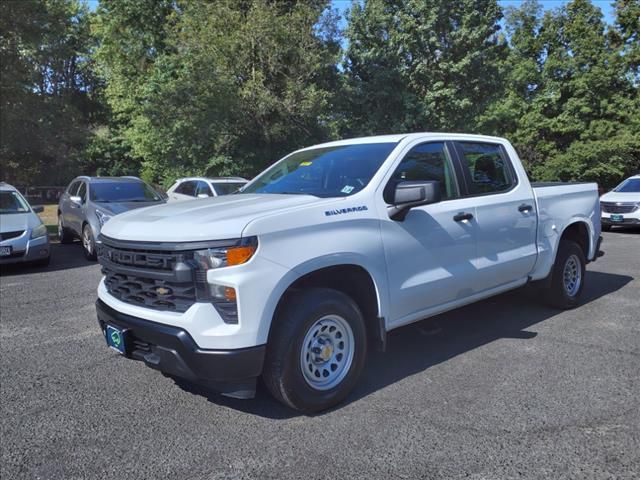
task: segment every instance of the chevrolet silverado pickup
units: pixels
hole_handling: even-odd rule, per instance
[[[561,309],[577,306],[586,280],[585,266],[599,255],[601,227],[597,184],[531,184],[514,148],[503,138],[462,134],[414,133],[342,140],[297,150],[273,165],[233,195],[147,207],[117,215],[104,224],[97,248],[103,276],[98,288],[97,317],[108,346],[167,375],[201,383],[232,397],[248,398],[254,395],[258,376],[276,399],[301,412],[318,412],[342,401],[354,387],[371,348],[384,348],[389,330],[534,282],[549,303]]]

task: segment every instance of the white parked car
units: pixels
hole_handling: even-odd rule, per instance
[[[49,238],[46,227],[37,214],[43,211],[43,206],[31,206],[15,187],[0,181],[0,264],[31,262],[40,265],[48,265],[51,252]]]
[[[192,177],[179,179],[167,190],[168,202],[187,200],[192,200],[196,198],[206,198],[220,196],[234,193],[248,183],[248,180],[240,177],[223,177],[215,178]]]
[[[625,180],[611,191],[605,194],[600,197],[602,229],[609,230],[614,226],[640,226],[640,175],[635,175]]]
[[[498,137],[437,133],[414,133],[337,141],[298,150],[274,164],[235,195],[152,207],[116,216],[103,226],[99,256],[104,276],[98,287],[97,316],[108,345],[122,354],[168,374],[203,383],[236,397],[251,397],[260,374],[271,393],[284,404],[307,413],[329,408],[345,398],[355,385],[371,347],[385,348],[387,331],[537,281],[547,302],[562,309],[577,306],[586,280],[585,267],[598,256],[601,237],[597,184],[531,184],[512,145]]]

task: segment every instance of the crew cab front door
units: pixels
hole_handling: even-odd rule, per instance
[[[387,181],[380,199],[381,231],[387,268],[390,299],[390,313],[387,323],[387,328],[393,328],[445,309],[453,302],[460,301],[473,294],[476,281],[476,271],[472,263],[476,252],[475,236],[476,232],[474,203],[461,197],[460,171],[456,172],[452,159],[450,142],[417,142],[408,146],[405,154]],[[399,181],[423,181],[436,180],[440,182],[442,200],[438,203],[412,208],[403,221],[393,220],[384,214],[392,201],[392,192]]]

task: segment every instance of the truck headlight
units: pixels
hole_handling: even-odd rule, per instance
[[[238,265],[245,263],[252,257],[257,249],[258,245],[257,237],[242,238],[236,245],[225,247],[218,247],[195,251],[194,258],[201,270],[217,269],[223,267]]]
[[[31,232],[30,239],[34,239],[42,237],[46,235],[47,234],[47,230],[45,225],[41,223],[41,224],[34,228]]]
[[[232,324],[238,324],[237,292],[233,287],[208,283],[206,279],[206,270],[244,264],[252,258],[258,247],[257,236],[240,239],[233,245],[222,247],[216,247],[193,251],[193,259],[197,265],[196,284],[199,299],[205,299],[211,302],[218,312],[225,323]]]
[[[112,218],[112,215],[107,214],[99,210],[96,210],[95,213],[99,223],[100,227],[102,227],[108,220]]]

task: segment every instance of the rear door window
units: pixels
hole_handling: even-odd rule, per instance
[[[466,170],[469,186],[469,194],[476,195],[498,193],[510,190],[517,182],[512,167],[501,146],[497,144],[469,142],[457,142],[458,152],[461,158],[463,168]]]

